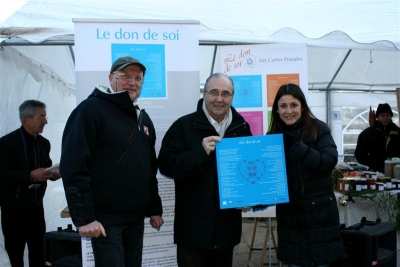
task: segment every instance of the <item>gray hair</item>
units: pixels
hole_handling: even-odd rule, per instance
[[[233,91],[231,92],[234,93],[234,83],[231,77],[226,74],[222,73],[214,73],[210,75],[207,79],[204,86],[204,90],[205,90],[209,89],[207,88],[209,81],[213,78],[217,78],[224,77],[226,78],[231,82]]]
[[[36,100],[26,100],[20,105],[19,110],[19,117],[22,125],[23,123],[23,118],[26,116],[33,117],[35,113],[35,109],[37,108],[41,108],[45,109],[46,107],[46,106],[43,102]]]

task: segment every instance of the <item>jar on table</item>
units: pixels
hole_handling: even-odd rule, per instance
[[[368,189],[372,190],[376,190],[376,181],[374,179],[370,178],[369,179],[368,177],[367,182]]]
[[[367,190],[368,189],[367,180],[366,178],[362,178],[360,179],[361,181],[361,188],[362,192],[363,190]]]
[[[344,190],[344,185],[345,187],[344,182],[344,178],[338,178],[337,185],[337,191],[339,192],[343,192]]]
[[[400,189],[400,180],[398,179],[392,179],[392,189],[395,190]]]
[[[384,185],[384,189],[383,192],[385,190],[386,184],[386,178],[384,177],[378,177],[376,183],[376,184],[381,183]]]
[[[356,187],[356,191],[362,191],[362,183],[361,179],[356,179],[355,182]]]
[[[392,190],[396,190],[397,188],[397,180],[393,178],[391,179],[392,181],[391,180],[392,184]]]
[[[343,189],[344,191],[348,191],[350,186],[350,183],[348,179],[346,178],[344,178],[343,181],[343,187],[344,185]]]
[[[382,192],[385,190],[385,184],[382,182],[376,182],[376,187],[377,191]]]
[[[393,175],[396,179],[400,179],[400,163],[397,163],[394,167],[394,175]]]
[[[392,190],[392,178],[388,177],[386,177],[386,182],[385,187],[386,191],[388,191]]]
[[[388,158],[385,160],[384,171],[385,176],[390,177],[394,177],[394,173],[395,167],[399,162],[400,164],[400,158]]]

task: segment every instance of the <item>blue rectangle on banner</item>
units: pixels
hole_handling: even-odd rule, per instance
[[[232,105],[236,108],[253,108],[262,107],[262,75],[230,75],[233,81],[235,86],[235,96]]]
[[[113,62],[120,57],[125,56],[130,56],[139,60],[146,68],[145,79],[140,96],[141,99],[150,98],[166,98],[166,73],[165,50],[165,44],[118,44],[111,44],[111,55],[112,57],[111,62]]]
[[[221,209],[247,207],[259,205],[268,205],[289,202],[285,158],[282,133],[267,135],[236,138],[225,138],[220,142],[216,142],[216,150],[220,206]]]

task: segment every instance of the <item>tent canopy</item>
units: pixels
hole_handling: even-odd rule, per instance
[[[12,16],[1,24],[0,38],[20,37],[32,43],[41,43],[50,38],[56,37],[63,39],[73,36],[73,18],[103,18],[153,20],[199,20],[201,24],[199,35],[201,42],[261,43],[280,42],[303,42],[312,46],[377,50],[400,50],[400,32],[399,3],[395,0],[389,0],[377,1],[373,0],[357,1],[339,0],[331,1],[291,1],[273,0],[269,1],[259,0],[244,1],[238,0],[223,1],[205,0],[197,1],[183,0],[167,1],[163,0],[143,1],[121,1],[117,2],[82,0],[30,0]]]
[[[372,0],[358,1],[338,0],[314,1],[310,0],[296,1],[273,0],[269,1],[259,0],[244,1],[185,0],[121,1],[114,4],[108,1],[76,0],[30,0],[22,7],[0,25],[0,41],[3,46],[30,45],[73,45],[74,31],[73,19],[113,19],[121,21],[125,19],[146,20],[195,20],[200,22],[199,33],[201,60],[200,73],[200,81],[204,82],[210,72],[221,71],[214,64],[214,54],[218,55],[217,45],[233,44],[268,43],[284,42],[289,43],[304,43],[308,44],[309,90],[335,90],[388,91],[393,92],[395,88],[400,86],[400,6],[397,0],[376,1]]]

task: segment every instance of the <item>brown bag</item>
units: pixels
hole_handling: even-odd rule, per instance
[[[375,110],[372,110],[371,106],[370,105],[369,118],[369,125],[372,126],[373,126],[376,120]]]

